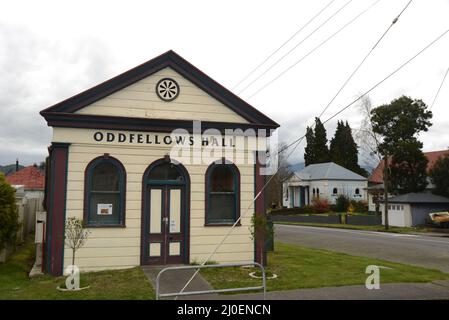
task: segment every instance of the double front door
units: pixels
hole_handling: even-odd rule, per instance
[[[148,215],[146,221],[145,232],[146,252],[145,264],[171,264],[184,263],[185,259],[186,237],[185,222],[185,190],[184,186],[174,185],[149,185],[147,191],[147,213]]]

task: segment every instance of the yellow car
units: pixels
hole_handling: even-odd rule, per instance
[[[433,213],[430,213],[429,215],[429,219],[431,223],[431,224],[442,227],[443,228],[449,228],[449,212],[437,212]]]

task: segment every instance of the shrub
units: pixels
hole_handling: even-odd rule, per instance
[[[270,212],[271,215],[286,215],[303,214],[307,214],[314,213],[314,211],[311,206],[307,205],[302,207],[288,208],[284,208],[272,210]]]
[[[312,208],[315,213],[325,213],[330,211],[330,205],[328,200],[326,199],[322,199],[314,198],[312,201]]]
[[[344,195],[339,195],[336,200],[335,209],[336,212],[347,212],[348,209],[350,204],[350,201],[348,197]]]
[[[6,244],[14,244],[16,239],[16,235],[19,228],[18,216],[18,212],[16,204],[15,194],[15,190],[10,184],[6,182],[4,175],[0,172],[0,250],[4,248]]]
[[[365,201],[361,201],[351,200],[350,204],[353,206],[354,210],[354,212],[361,213],[367,213],[368,211],[368,203]]]

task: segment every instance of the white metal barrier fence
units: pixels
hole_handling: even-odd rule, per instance
[[[247,263],[235,263],[221,264],[201,265],[185,266],[167,267],[161,270],[158,274],[156,280],[156,300],[158,300],[162,297],[173,297],[193,295],[197,295],[215,293],[235,292],[242,291],[248,291],[263,290],[263,298],[265,301],[266,295],[266,276],[264,267],[260,264],[256,262],[249,262]],[[242,267],[244,266],[252,266],[257,267],[261,270],[262,276],[262,284],[261,286],[220,289],[208,290],[184,292],[166,293],[160,293],[160,279],[162,274],[168,271],[178,270],[195,269],[213,268],[228,267]]]

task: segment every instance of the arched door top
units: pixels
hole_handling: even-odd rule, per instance
[[[189,175],[185,167],[181,163],[172,161],[167,157],[155,161],[149,165],[144,174],[143,179],[144,184],[177,184],[188,185],[190,181]]]

